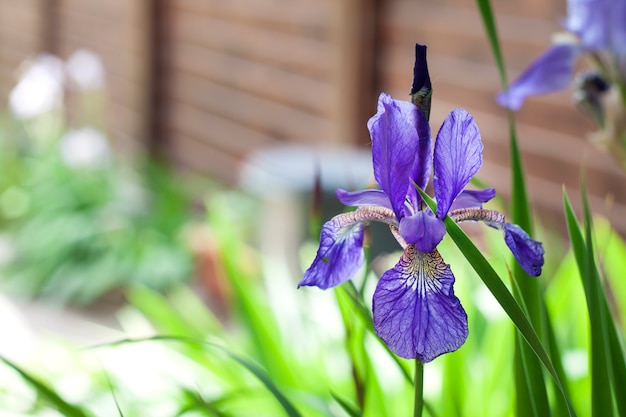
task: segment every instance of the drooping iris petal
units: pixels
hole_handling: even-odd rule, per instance
[[[445,119],[438,133],[434,149],[434,176],[433,181],[435,196],[437,203],[437,217],[443,219],[448,212],[455,198],[461,193],[472,177],[480,168],[482,164],[482,151],[483,147],[479,131],[472,116],[463,109],[455,109]]]
[[[482,207],[482,204],[487,202],[494,198],[496,194],[496,190],[493,188],[488,188],[483,190],[464,190],[454,201],[451,207],[450,206],[450,211],[463,208],[478,208]]]
[[[407,243],[415,245],[416,249],[422,252],[432,252],[444,237],[446,230],[442,220],[424,211],[420,211],[412,215],[404,218],[400,221],[399,230],[401,235]]]
[[[382,93],[379,98],[378,105],[378,112],[367,122],[372,141],[372,149],[374,176],[381,189],[388,195],[397,218],[403,217],[404,203],[410,183],[410,178],[419,143],[419,139],[417,130],[419,110],[411,103],[392,99],[388,94]]]
[[[389,209],[393,209],[388,196],[383,191],[374,189],[359,190],[351,192],[341,189],[336,189],[336,195],[341,203],[347,206],[359,206],[370,205],[389,208]]]
[[[612,29],[611,22],[611,9],[613,4],[624,3],[620,0],[568,0],[568,15],[566,23],[566,28],[571,32],[578,36],[583,47],[588,50],[594,51],[609,48],[611,44]],[[619,23],[623,26],[625,21],[623,20]]]
[[[489,226],[504,232],[505,242],[513,254],[517,262],[521,265],[525,272],[532,276],[539,276],[544,262],[544,251],[542,243],[534,240],[520,227],[514,224],[506,223],[504,215],[497,211],[478,208],[462,208],[450,212],[449,215],[456,223],[467,221],[479,221],[483,222]]]
[[[573,43],[560,43],[553,46],[537,58],[505,91],[498,94],[497,99],[498,103],[513,110],[518,110],[527,96],[548,93],[563,89],[567,86],[572,78],[574,63],[580,52],[580,47]]]
[[[454,277],[448,265],[444,263],[438,252],[425,253],[417,251],[411,244],[406,249],[397,265],[383,274],[379,281],[373,297],[373,320],[376,333],[398,356],[409,359],[418,358],[423,362],[428,362],[440,355],[458,349],[465,341],[468,335],[467,316],[453,290]]]
[[[353,212],[338,215],[324,224],[320,236],[320,245],[313,263],[306,271],[298,287],[305,286],[316,286],[325,289],[336,286],[350,279],[364,263],[363,241],[364,231],[362,223],[356,220]]]
[[[515,258],[522,267],[526,273],[532,276],[539,276],[544,262],[544,251],[542,243],[531,239],[525,231],[517,225],[507,223],[504,225],[505,237],[505,241],[507,245],[512,252]]]

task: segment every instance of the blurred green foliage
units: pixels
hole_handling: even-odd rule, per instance
[[[31,400],[23,415],[47,415],[50,409],[79,409],[73,415],[102,416],[214,416],[225,417],[266,416],[388,416],[411,415],[413,398],[410,361],[393,357],[372,333],[368,310],[376,277],[372,271],[360,273],[353,287],[349,282],[331,292],[298,290],[286,287],[283,295],[297,299],[298,310],[289,310],[283,298],[272,298],[266,287],[276,277],[262,275],[264,259],[249,243],[254,222],[254,201],[236,192],[215,193],[207,201],[209,216],[206,238],[215,244],[209,254],[222,271],[212,276],[226,286],[225,308],[208,305],[184,284],[164,293],[137,284],[126,293],[130,304],[117,315],[126,333],[142,336],[77,352],[66,346],[49,348],[27,371],[6,378],[0,389],[0,404],[14,406],[10,399],[18,391]],[[516,416],[516,390],[513,376],[514,326],[450,238],[445,239],[440,249],[450,261],[457,278],[455,291],[466,307],[471,334],[463,348],[424,366],[425,416]],[[583,288],[577,275],[575,255],[569,250],[565,254],[548,252],[545,280],[540,281],[564,366],[564,381],[578,416],[591,416],[591,374],[589,366],[589,325]],[[626,244],[601,218],[594,229],[605,283],[613,309],[621,310],[626,303],[619,260],[626,256]],[[498,231],[487,229],[481,245],[499,276],[507,276],[506,248]],[[303,247],[303,265],[314,256],[314,244]],[[559,239],[542,230],[540,234],[547,243]],[[87,386],[77,393],[67,379]],[[50,355],[64,359],[64,364],[50,362]],[[620,334],[624,331],[624,323],[618,319]],[[372,264],[387,261],[383,257]],[[364,288],[362,296],[355,288]],[[1,372],[8,375],[10,366]]]
[[[161,291],[189,279],[192,272],[191,254],[181,238],[181,231],[190,219],[190,200],[179,180],[163,165],[150,160],[128,163],[109,153],[101,155],[102,160],[80,165],[68,163],[61,153],[61,139],[53,133],[42,140],[33,138],[22,125],[6,120],[0,141],[0,218],[3,242],[2,288],[29,297],[40,296],[61,303],[87,304],[112,291],[139,283]]]

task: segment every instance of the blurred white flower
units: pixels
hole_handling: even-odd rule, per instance
[[[104,88],[105,82],[105,71],[104,66],[99,56],[93,52],[85,49],[78,49],[67,59],[66,68],[69,80],[75,84],[81,89],[86,90],[95,90]]]
[[[110,165],[112,157],[110,148],[105,135],[102,131],[92,127],[84,127],[76,130],[70,129],[63,135],[59,142],[59,147],[62,159],[69,166],[79,168],[103,168]]]
[[[9,98],[9,106],[14,115],[20,119],[27,119],[50,111],[56,107],[62,105],[63,95],[64,65],[62,60],[55,56],[48,54],[39,54],[32,61],[26,64],[26,69],[23,71],[17,84],[10,93]]]

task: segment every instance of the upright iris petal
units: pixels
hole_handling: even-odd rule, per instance
[[[410,103],[392,99],[389,95],[383,93],[379,97],[377,114],[368,121],[368,126],[372,140],[372,150],[374,170],[374,176],[381,189],[388,195],[397,218],[400,219],[403,215],[407,191],[410,184],[410,178],[419,144],[419,138],[417,130],[419,111],[415,106]]]
[[[417,251],[413,246],[408,246],[396,266],[382,275],[373,296],[373,313],[374,327],[377,334],[398,356],[409,359],[418,358],[423,362],[429,362],[439,355],[456,350],[463,344],[468,335],[467,316],[453,290],[454,277],[448,265],[444,263],[438,252],[426,253]]]
[[[434,153],[434,175],[433,182],[437,204],[437,217],[442,220],[448,212],[454,200],[462,192],[473,176],[480,168],[482,164],[482,146],[480,134],[472,116],[462,109],[454,109],[444,121],[437,136]]]

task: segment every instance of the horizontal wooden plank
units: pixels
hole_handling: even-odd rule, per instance
[[[495,97],[500,88],[499,78],[495,66],[487,63],[475,62],[452,56],[440,54],[429,47],[428,57],[429,70],[433,84],[434,98],[454,102],[456,107],[475,108],[482,111],[488,111],[504,115],[504,111],[496,104]],[[570,90],[531,98],[518,114],[520,121],[530,123],[559,132],[573,135],[588,131],[592,128],[591,121],[581,115],[576,109],[570,98]],[[383,82],[382,89],[400,97],[407,97],[409,82],[412,78],[413,54],[404,48],[388,48],[384,67],[381,72]]]
[[[184,72],[212,80],[218,83],[242,90],[288,106],[302,109],[322,115],[328,114],[332,109],[333,89],[331,84],[307,77],[299,74],[273,67],[265,63],[243,59],[238,57],[192,45],[179,43],[171,49],[168,62],[174,72]]]
[[[165,88],[165,99],[189,103],[208,113],[212,113],[241,124],[250,128],[256,129],[280,140],[299,142],[313,142],[322,143],[329,141],[332,130],[331,122],[325,118],[282,104],[210,81],[194,75],[181,72],[171,73],[168,84]]]
[[[169,105],[170,111],[166,116],[163,124],[167,129],[182,135],[206,142],[210,146],[233,155],[239,155],[251,150],[276,143],[277,139],[263,132],[248,128],[232,121],[228,120],[181,102],[173,102]],[[174,136],[171,140],[177,140]]]
[[[527,18],[549,19],[557,22],[565,16],[566,4],[566,0],[555,0],[548,2],[541,0],[509,0],[507,1],[497,1],[491,2],[492,9],[495,15],[500,16],[500,15],[509,14]],[[397,3],[413,3],[419,8],[425,8],[434,5],[447,8],[453,8],[461,10],[477,10],[477,6],[475,2],[468,2],[456,0],[438,0],[436,3],[428,0],[387,0],[390,5]],[[418,13],[416,18],[416,21],[420,15]]]
[[[97,44],[99,49],[113,52],[118,51],[122,48],[131,52],[142,54],[146,46],[143,37],[146,32],[146,28],[138,25],[144,21],[137,16],[123,14],[121,18],[112,20],[102,18],[96,15],[85,13],[81,13],[77,11],[68,9],[63,9],[58,12],[59,26],[59,30],[57,37],[62,40],[65,38],[84,39],[85,42],[89,42]]]
[[[493,64],[493,59],[477,8],[456,7],[439,3],[429,3],[396,1],[390,3],[388,14],[381,24],[385,47],[398,46],[409,48],[416,42],[426,44],[439,54],[447,54],[460,58]],[[507,65],[511,68],[520,69],[524,67],[536,56],[550,45],[553,34],[562,30],[558,21],[544,18],[530,18],[507,14],[496,15],[500,40]],[[422,16],[419,26],[415,24],[415,15]]]
[[[42,0],[27,0],[16,2],[8,0],[0,1],[0,22],[4,25],[19,27],[23,24],[22,28],[29,27],[36,27],[43,17],[42,14]]]
[[[329,0],[311,1],[247,0],[215,1],[193,0],[172,0],[166,4],[165,13],[174,13],[178,11],[182,11],[244,21],[251,25],[264,26],[287,32],[296,33],[318,39],[330,39],[330,29],[333,22],[333,1]]]
[[[58,9],[62,11],[73,11],[87,15],[91,15],[99,19],[111,21],[127,19],[129,14],[137,10],[137,7],[142,7],[143,0],[135,0],[131,1],[123,0],[109,0],[105,1],[97,0],[56,0],[58,3]]]
[[[190,169],[194,172],[217,178],[229,185],[236,185],[238,178],[237,174],[240,162],[240,158],[231,154],[212,147],[204,141],[189,137],[169,130],[166,134],[174,139],[168,145],[166,149],[169,157],[175,164],[186,169]]]
[[[117,103],[112,100],[106,111],[106,122],[107,130],[121,132],[136,141],[144,143],[148,138],[145,137],[145,114],[138,110],[126,106],[122,103]]]
[[[328,79],[331,75],[333,63],[332,56],[334,46],[327,42],[277,31],[267,28],[252,26],[244,22],[222,19],[207,15],[201,15],[183,11],[176,11],[165,16],[167,23],[167,33],[170,40],[169,45],[174,48],[183,43],[192,44],[254,60],[261,60],[275,66],[321,79]]]
[[[128,51],[120,50],[116,52],[100,48],[98,43],[75,37],[66,37],[60,44],[58,50],[59,55],[66,60],[73,53],[79,49],[87,49],[98,55],[104,64],[108,78],[121,78],[135,84],[142,84],[146,82],[146,75],[149,65],[145,54],[135,54]]]

